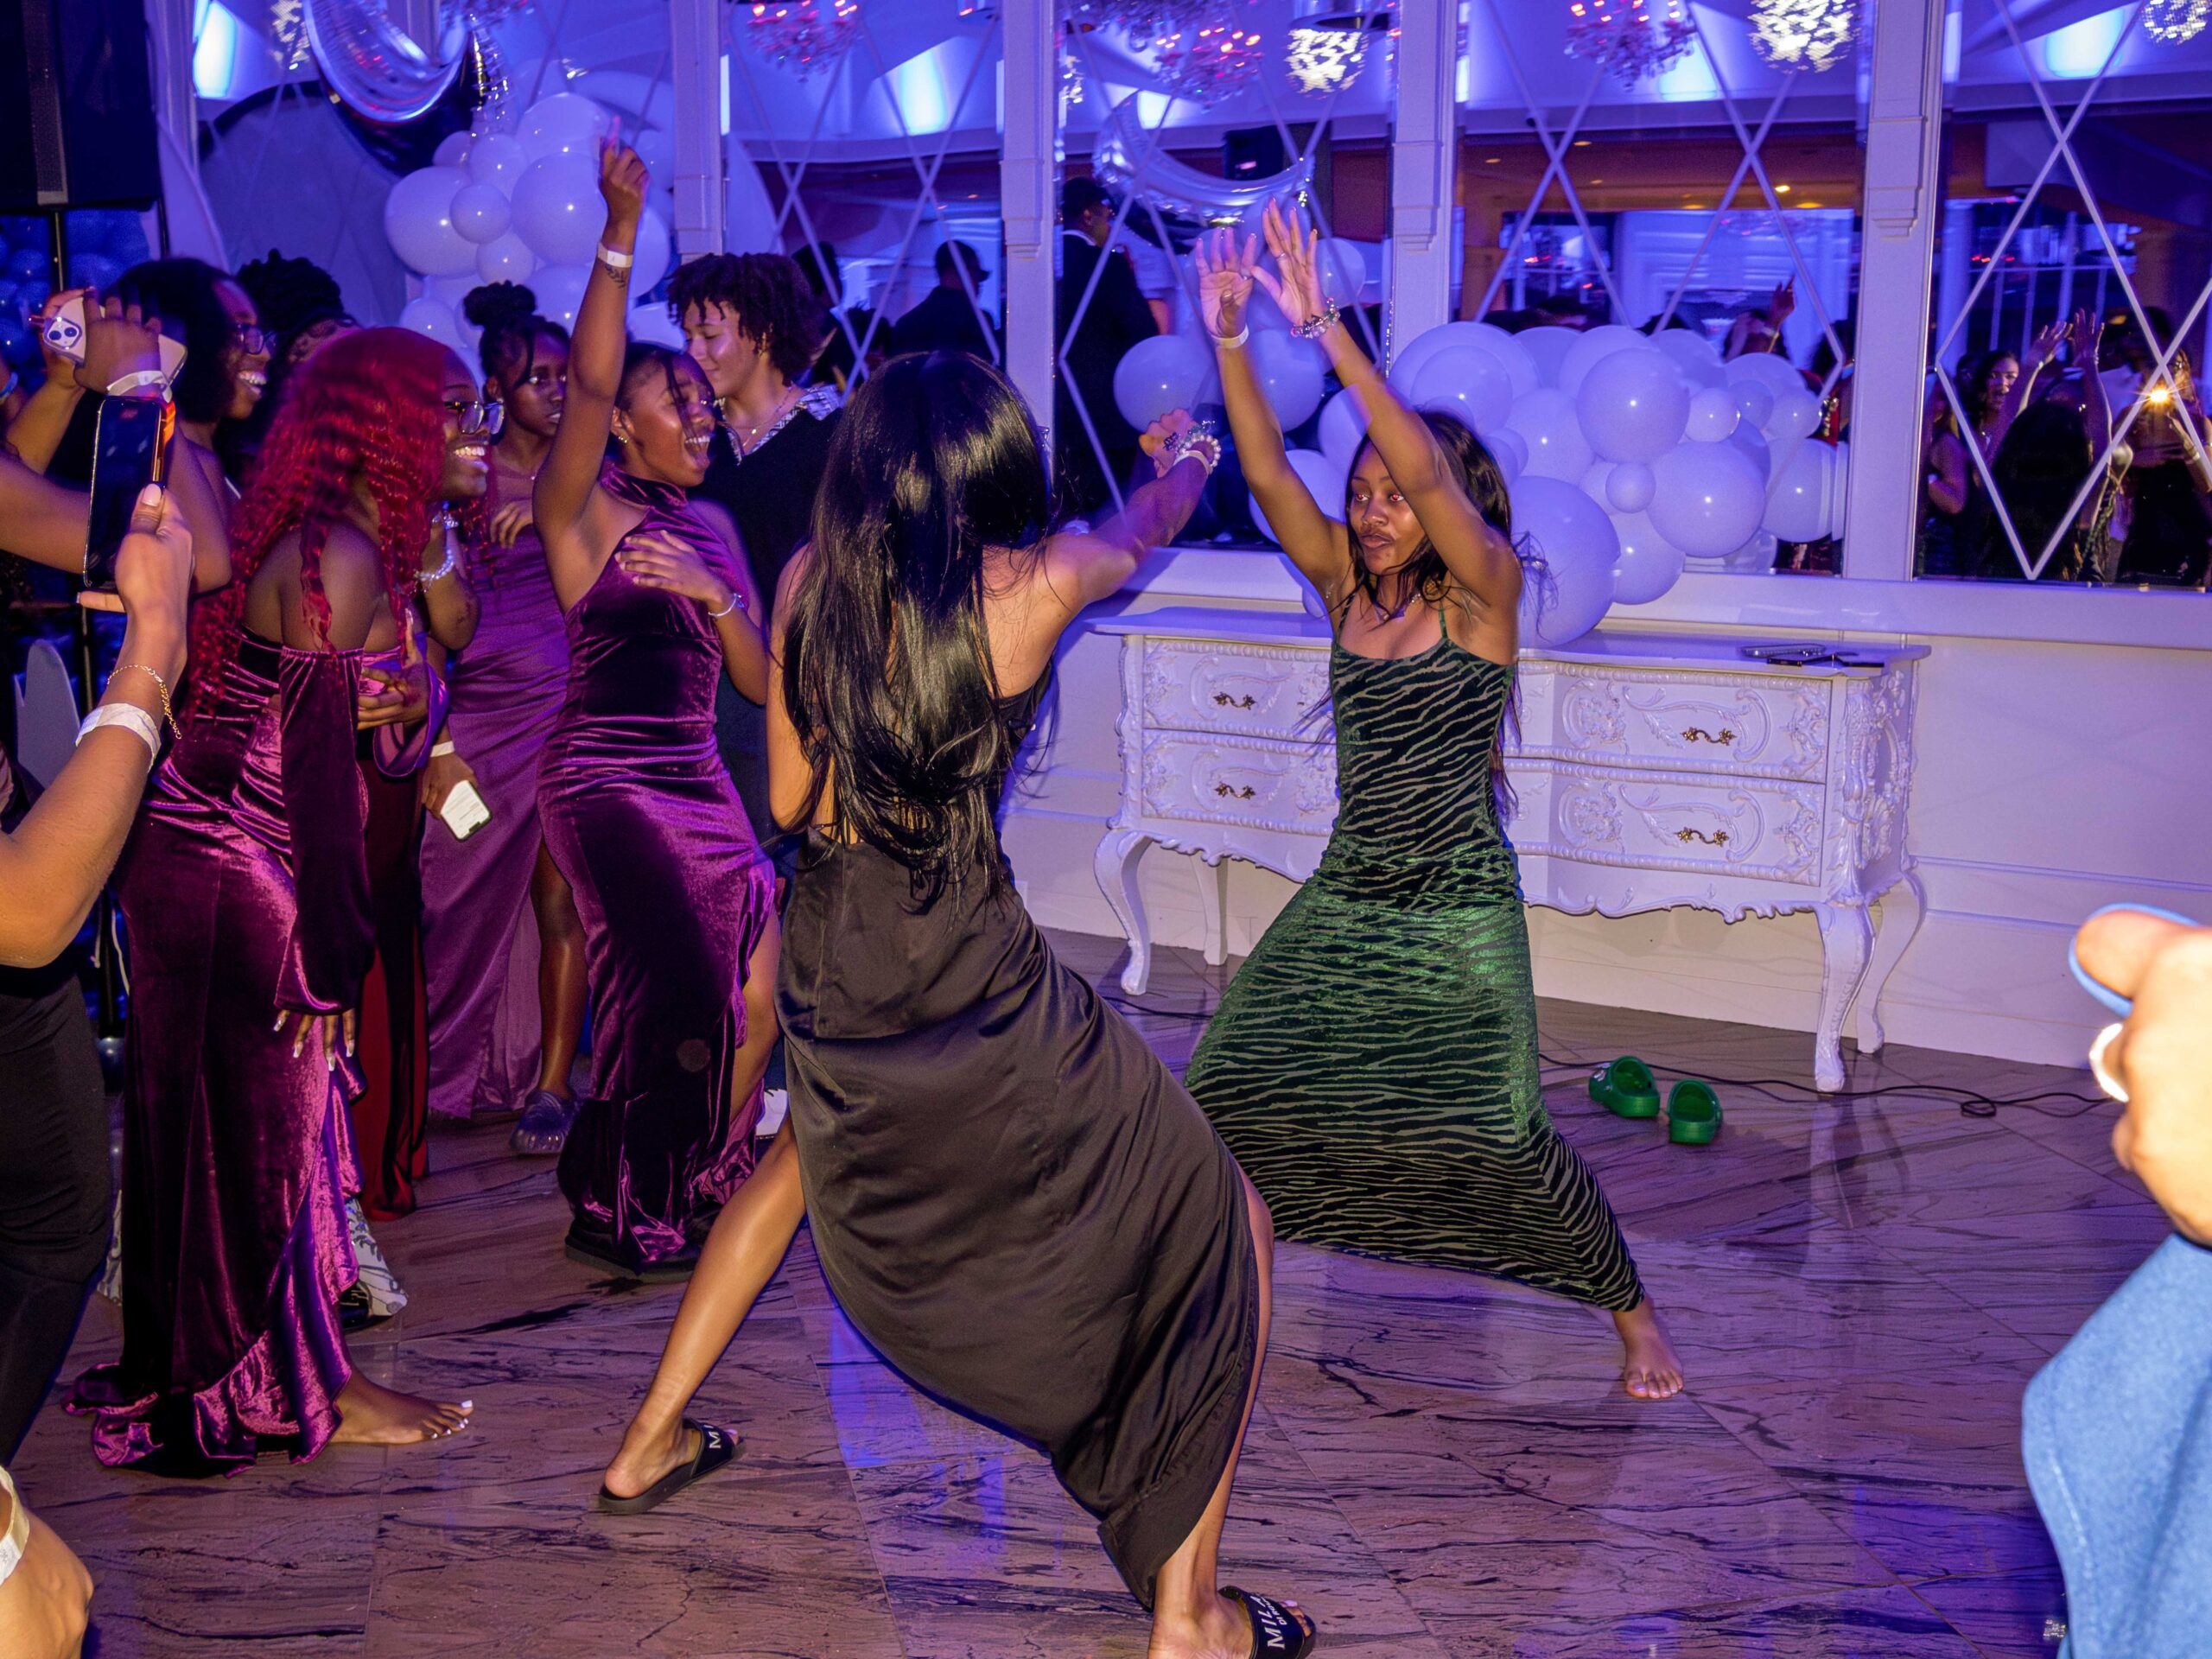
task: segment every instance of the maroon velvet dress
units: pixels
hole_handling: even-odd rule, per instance
[[[773,876],[715,747],[715,688],[725,671],[720,638],[698,602],[637,584],[613,557],[567,617],[570,669],[565,701],[539,766],[538,807],[547,847],[573,890],[584,930],[594,1034],[593,1082],[560,1158],[559,1179],[577,1219],[572,1241],[638,1269],[683,1251],[752,1169],[760,1089],[732,1109],[732,1062],[746,1034],[742,989],[748,958],[772,918]],[[721,543],[679,491],[609,470],[601,483],[613,495],[648,510],[637,531],[667,532],[691,543],[709,564],[734,577]]]
[[[92,1414],[99,1459],[174,1473],[213,1473],[249,1464],[267,1438],[311,1458],[337,1427],[336,1397],[351,1376],[340,1333],[337,1297],[356,1275],[344,1204],[356,1180],[345,1104],[360,1079],[350,1063],[334,1074],[313,1042],[296,1058],[290,1035],[271,1029],[276,1009],[330,1013],[357,1007],[375,944],[364,839],[365,794],[355,759],[355,705],[365,652],[286,649],[248,632],[213,707],[194,721],[157,772],[118,874],[131,993],[125,1077],[122,1224],[124,1356],[82,1378],[71,1409]]]

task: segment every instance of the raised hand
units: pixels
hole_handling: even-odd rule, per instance
[[[1766,310],[1766,316],[1771,327],[1778,331],[1796,308],[1797,302],[1795,289],[1795,280],[1793,276],[1776,284],[1770,294]]]
[[[2096,372],[2100,356],[2104,324],[2101,313],[2085,308],[2076,309],[2069,326],[2075,362],[2087,373]]]
[[[621,143],[618,127],[600,143],[601,192],[607,207],[607,227],[610,232],[620,229],[633,235],[641,219],[650,181],[648,172],[637,153]]]
[[[1265,207],[1262,226],[1268,251],[1275,263],[1276,272],[1272,277],[1262,269],[1256,276],[1294,327],[1319,320],[1326,308],[1318,262],[1319,229],[1302,226],[1294,209],[1287,213],[1273,199]]]
[[[1154,462],[1156,476],[1165,476],[1177,462],[1174,443],[1196,423],[1187,409],[1178,409],[1155,420],[1140,437],[1140,448]]]
[[[615,560],[640,586],[665,591],[696,601],[711,611],[721,612],[728,608],[735,591],[730,583],[714,572],[692,545],[665,533],[649,532],[626,539],[616,550]]]
[[[137,304],[126,307],[119,297],[111,296],[102,302],[87,294],[83,363],[75,369],[79,384],[88,391],[103,391],[116,381],[135,372],[160,369],[160,318],[145,318]]]
[[[1240,244],[1236,231],[1222,226],[1200,235],[1193,249],[1193,260],[1199,278],[1198,296],[1202,321],[1210,336],[1217,340],[1233,339],[1244,329],[1257,258],[1257,238],[1248,234]]]
[[[2046,326],[2036,334],[2026,355],[2030,363],[2038,367],[2047,365],[2053,360],[2069,336],[2071,326],[2064,321],[2056,321]]]

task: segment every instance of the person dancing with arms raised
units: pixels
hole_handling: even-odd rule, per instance
[[[1153,1659],[1229,1659],[1309,1653],[1315,1629],[1294,1605],[1217,1586],[1217,1554],[1268,1329],[1272,1234],[1266,1211],[1197,1107],[1137,1034],[1054,957],[1014,893],[993,818],[1016,752],[1033,721],[1061,634],[1085,607],[1114,593],[1187,518],[1219,451],[1212,437],[1182,423],[1120,518],[1093,534],[1052,534],[1043,449],[1026,407],[999,372],[962,353],[896,359],[859,389],[834,439],[808,550],[792,562],[775,611],[778,663],[769,708],[771,797],[778,823],[807,831],[788,910],[779,1001],[790,1059],[791,1120],[716,1225],[647,1396],[605,1476],[599,1506],[624,1513],[648,1508],[733,1455],[731,1436],[682,1414],[782,1257],[803,1214],[842,1308],[880,1352],[922,1388],[1046,1452],[1134,1593],[1153,1611]]]
[[[533,516],[567,623],[570,666],[566,697],[539,766],[538,805],[547,845],[573,891],[584,928],[595,1036],[592,1086],[563,1147],[558,1177],[575,1217],[566,1243],[570,1257],[615,1273],[664,1278],[687,1274],[716,1210],[752,1170],[760,1079],[775,1038],[773,877],[715,747],[714,698],[721,676],[755,702],[768,696],[767,647],[753,619],[760,607],[726,514],[686,496],[704,480],[714,422],[707,379],[686,355],[626,340],[626,289],[648,178],[634,153],[608,143],[600,157],[607,221],[577,317],[563,416],[533,489]],[[620,460],[606,460],[610,432]]]
[[[1672,1396],[1683,1378],[1596,1179],[1551,1124],[1541,1099],[1534,995],[1515,856],[1499,826],[1495,789],[1500,733],[1511,695],[1523,579],[1503,475],[1475,435],[1451,416],[1414,412],[1393,392],[1323,297],[1315,257],[1318,238],[1269,205],[1263,222],[1279,276],[1258,266],[1255,240],[1220,231],[1198,249],[1204,320],[1215,341],[1229,416],[1246,480],[1287,555],[1323,598],[1333,626],[1331,673],[1340,809],[1324,859],[1236,975],[1189,1065],[1186,1084],[1272,1207],[1284,1236],[1386,1256],[1502,1274],[1607,1309],[1625,1345],[1624,1389],[1640,1399]],[[1323,512],[1287,461],[1283,438],[1243,348],[1255,280],[1328,355],[1370,417],[1338,521]]]

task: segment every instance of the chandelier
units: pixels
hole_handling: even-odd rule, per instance
[[[1751,41],[1763,59],[1783,71],[1824,71],[1840,60],[1849,49],[1855,37],[1859,0],[1758,0],[1749,20]],[[2200,12],[2212,0],[2195,0]]]
[[[2212,16],[2212,0],[2147,0],[2141,19],[2145,32],[2161,43],[2177,45],[2188,41],[2205,29],[2209,16]]]
[[[1694,41],[1694,29],[1683,13],[1682,0],[1569,0],[1568,52],[1602,64],[1627,86],[1668,69],[1688,53]]]
[[[834,66],[855,42],[858,16],[858,0],[752,0],[741,7],[747,23],[747,37],[755,54],[772,65],[807,78]]]
[[[1204,27],[1217,8],[1205,0],[1073,0],[1065,10],[1072,26],[1086,30],[1104,26],[1125,31],[1133,47],[1160,42]]]
[[[1253,79],[1262,66],[1263,54],[1260,33],[1236,24],[1213,21],[1154,42],[1160,79],[1171,92],[1205,105],[1216,104]]]

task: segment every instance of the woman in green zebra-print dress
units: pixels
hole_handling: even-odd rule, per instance
[[[1322,594],[1335,626],[1331,669],[1340,812],[1323,861],[1236,974],[1188,1069],[1186,1084],[1271,1207],[1279,1235],[1312,1243],[1501,1274],[1606,1309],[1624,1342],[1624,1386],[1639,1398],[1677,1393],[1683,1379],[1595,1176],[1552,1126],[1541,1097],[1534,996],[1516,863],[1494,808],[1493,761],[1512,686],[1522,580],[1503,476],[1471,432],[1448,416],[1415,415],[1395,396],[1320,298],[1313,234],[1269,207],[1265,228],[1276,272],[1257,267],[1255,245],[1222,231],[1198,251],[1202,296],[1245,479],[1287,554]],[[1344,524],[1325,515],[1287,461],[1283,438],[1243,350],[1247,302],[1256,279],[1291,317],[1315,321],[1337,374],[1369,413],[1370,427],[1347,486]]]

